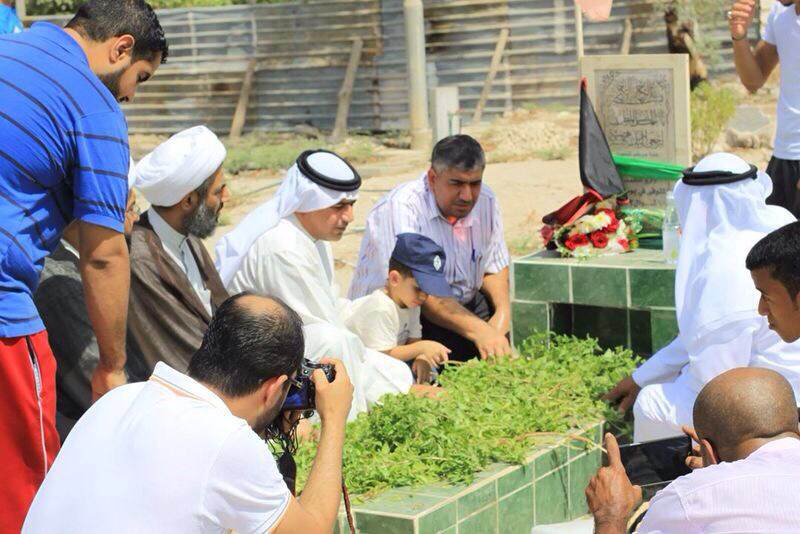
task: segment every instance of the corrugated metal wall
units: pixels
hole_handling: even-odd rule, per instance
[[[352,129],[369,130],[404,129],[407,125],[407,81],[402,0],[309,0],[305,2],[159,11],[159,16],[170,42],[171,58],[154,79],[141,88],[134,103],[125,106],[131,133],[170,133],[203,122],[222,134],[228,132],[248,60],[253,56],[259,60],[245,130],[287,130],[301,123],[331,129],[353,37],[360,37],[365,43],[354,90],[349,124]],[[425,0],[429,85],[456,85],[460,87],[461,105],[467,123],[478,100],[501,28],[509,28],[511,34],[483,116],[490,117],[524,104],[577,103],[577,63],[573,0]],[[633,25],[631,53],[666,53],[665,29],[662,18],[652,13],[652,3],[645,0],[615,0],[610,20],[600,23],[584,22],[585,54],[618,54],[627,18]],[[733,72],[722,2],[717,25],[701,30],[724,44],[718,72]]]

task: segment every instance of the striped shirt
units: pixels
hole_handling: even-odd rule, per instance
[[[126,120],[115,98],[90,69],[86,55],[76,41],[54,24],[40,22],[24,33],[0,37],[0,193],[0,338],[27,335],[44,329],[34,304],[33,297],[46,256],[58,245],[63,230],[74,218],[122,232],[127,195],[127,176],[129,157]]]
[[[368,215],[365,232],[361,245],[358,262],[348,297],[354,299],[368,294],[385,284],[388,272],[388,264],[398,234],[408,232],[422,234],[434,241],[446,252],[445,273],[457,300],[464,304],[473,299],[482,286],[484,275],[497,273],[509,265],[509,253],[504,239],[502,220],[497,200],[492,191],[484,183],[478,200],[469,215],[452,224],[442,215],[428,186],[427,173],[419,179],[396,187],[375,205]]]

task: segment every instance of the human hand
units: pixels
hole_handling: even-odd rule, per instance
[[[752,23],[756,9],[756,0],[736,0],[729,14],[728,19],[731,36],[733,40],[742,40],[746,38],[749,28]]]
[[[422,355],[424,355],[432,366],[436,367],[443,364],[444,362],[448,361],[451,350],[440,343],[429,340],[422,340],[417,343]]]
[[[96,401],[107,392],[116,387],[126,384],[128,380],[124,369],[114,370],[109,370],[100,365],[97,365],[91,379],[92,402]]]
[[[505,335],[487,324],[485,329],[475,338],[474,342],[479,351],[481,359],[485,360],[500,357],[511,355],[511,348],[508,340]]]
[[[492,327],[503,335],[505,335],[509,332],[510,328],[510,321],[508,316],[506,313],[496,312],[487,322]]]
[[[601,467],[592,478],[585,490],[588,507],[594,518],[596,531],[625,532],[627,521],[634,509],[642,501],[642,491],[640,487],[632,484],[626,474],[622,463],[618,443],[612,434],[606,433],[604,441],[609,463],[608,467]]]
[[[327,358],[322,358],[321,363],[334,365],[336,375],[333,381],[329,382],[324,372],[320,369],[315,369],[312,375],[312,379],[315,387],[315,394],[316,410],[323,425],[327,423],[344,425],[350,410],[354,389],[343,363],[339,360]]]
[[[641,389],[641,388],[633,379],[631,375],[619,381],[613,388],[602,397],[602,400],[612,403],[619,401],[618,411],[623,414],[633,405]]]
[[[416,384],[429,384],[431,380],[431,376],[432,370],[435,366],[426,355],[416,357],[412,364],[412,370],[416,378]]]
[[[686,466],[693,470],[705,467],[699,443],[700,441],[695,430],[691,427],[684,425],[682,428],[682,432],[692,439],[692,446],[690,454],[685,460]]]

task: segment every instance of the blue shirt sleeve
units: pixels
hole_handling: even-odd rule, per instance
[[[73,218],[112,229],[119,232],[123,232],[128,191],[127,177],[130,159],[127,134],[127,125],[121,112],[105,112],[85,116],[77,121],[75,134],[76,160],[73,170],[73,197],[74,201]]]

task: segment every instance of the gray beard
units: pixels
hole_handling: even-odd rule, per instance
[[[205,202],[201,202],[196,209],[184,222],[185,229],[185,233],[196,237],[200,239],[204,239],[212,235],[218,225],[221,208],[216,210],[209,207]]]

